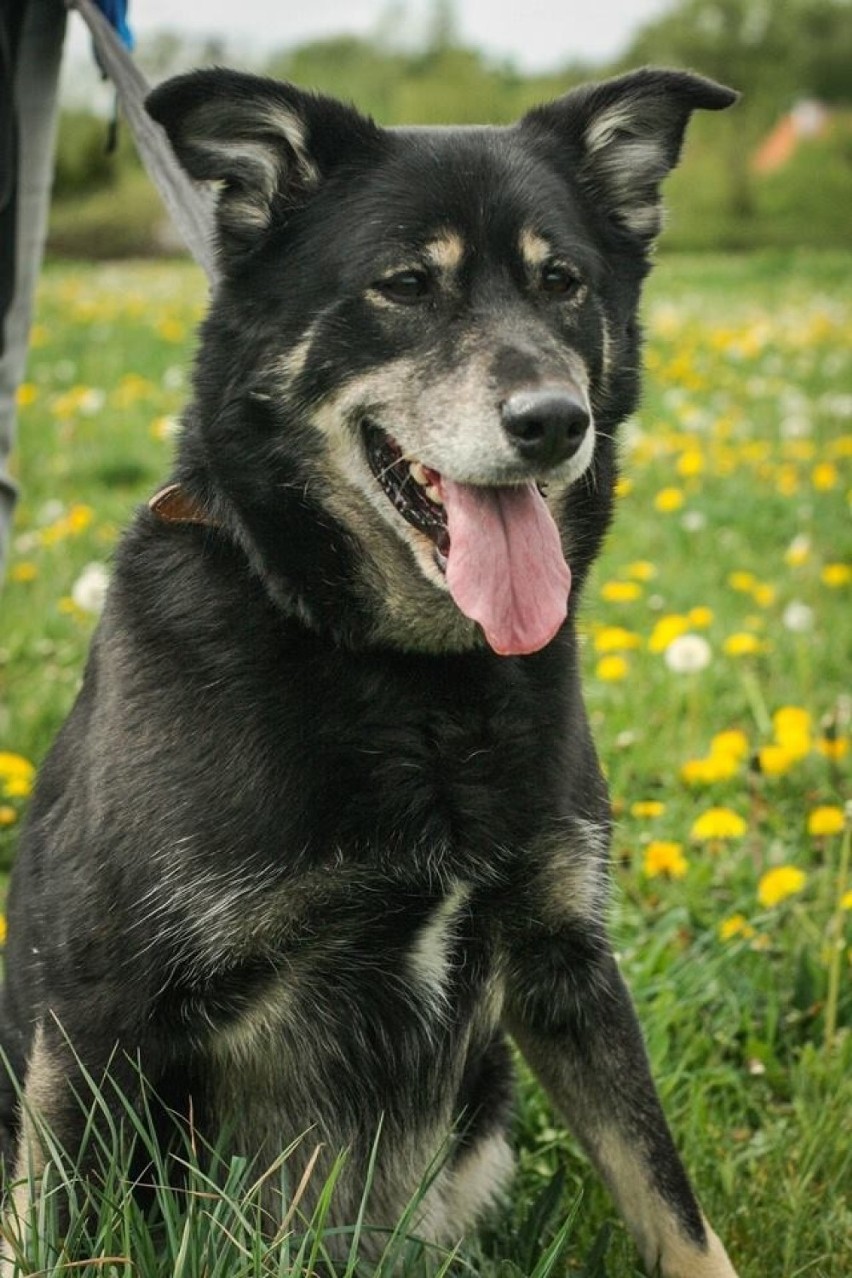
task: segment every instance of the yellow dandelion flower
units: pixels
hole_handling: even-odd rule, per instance
[[[847,911],[852,910],[852,888],[843,893],[839,902],[841,910]]]
[[[795,758],[801,758],[808,754],[812,748],[811,729],[811,715],[805,708],[792,706],[779,708],[773,716],[772,721],[776,742]]]
[[[157,324],[157,331],[160,337],[169,342],[176,343],[182,342],[186,336],[186,330],[185,325],[173,317],[166,317]]]
[[[817,751],[830,761],[837,762],[843,759],[849,751],[849,738],[842,736],[827,736],[816,740],[814,744]]]
[[[617,480],[614,490],[614,494],[616,498],[622,498],[627,496],[633,489],[633,481],[627,477],[622,477]]]
[[[15,823],[17,816],[17,812],[13,807],[7,804],[0,804],[0,827],[8,827]]]
[[[771,908],[789,897],[798,893],[804,888],[806,881],[806,874],[799,868],[792,866],[779,866],[765,872],[758,881],[757,893],[760,904],[765,908]]]
[[[816,837],[834,835],[842,832],[844,825],[844,813],[842,807],[835,805],[821,805],[811,810],[808,815],[807,822],[807,830],[809,834]]]
[[[4,783],[4,789],[6,797],[13,798],[25,798],[29,796],[32,790],[32,781],[22,776],[7,779]]]
[[[601,597],[608,602],[631,602],[641,597],[642,590],[640,585],[634,581],[622,581],[614,580],[603,584],[601,588]]]
[[[788,463],[779,467],[776,473],[776,490],[781,496],[788,497],[794,496],[799,491],[799,477],[795,465]]]
[[[811,482],[814,488],[820,491],[827,491],[835,487],[838,482],[838,471],[833,462],[822,462],[813,467],[811,474]]]
[[[28,382],[23,382],[18,388],[16,396],[16,401],[18,409],[24,409],[35,403],[38,397],[39,393],[38,387],[32,383]]]
[[[5,946],[7,935],[7,924],[5,915],[0,915],[0,946]]]
[[[824,565],[820,575],[823,584],[834,589],[843,587],[852,581],[852,566],[844,563],[832,563]]]
[[[123,376],[111,394],[110,398],[113,405],[118,408],[125,408],[132,407],[141,399],[151,397],[157,390],[153,382],[137,373],[128,373]]]
[[[151,425],[150,430],[151,435],[156,439],[162,441],[167,441],[173,439],[177,433],[177,422],[174,417],[167,415],[161,415],[154,420]]]
[[[688,867],[688,863],[683,853],[683,847],[681,843],[672,841],[656,840],[650,842],[645,850],[643,861],[643,872],[649,878],[663,875],[677,879],[685,877]]]
[[[714,807],[707,810],[699,816],[693,824],[690,834],[692,838],[700,841],[711,840],[719,840],[742,837],[746,833],[747,827],[746,823],[740,815],[731,809],[723,807]]]
[[[594,636],[594,650],[601,653],[609,653],[635,649],[641,647],[642,640],[639,635],[623,627],[615,626],[603,626]]]
[[[783,441],[781,450],[784,457],[803,462],[812,459],[815,455],[815,445],[811,439],[796,438]]]
[[[626,571],[627,576],[639,581],[646,582],[654,578],[657,574],[656,566],[652,562],[643,560],[633,562],[627,566]]]
[[[729,729],[716,734],[711,738],[710,749],[711,755],[718,756],[730,756],[737,760],[743,760],[749,754],[749,742],[745,733],[739,729]]]
[[[29,561],[23,561],[12,566],[10,573],[10,580],[21,583],[27,583],[36,579],[38,575],[38,569],[36,565]]]
[[[784,558],[787,565],[793,567],[802,566],[808,559],[811,552],[811,540],[807,534],[800,533],[792,539],[785,552]]]
[[[769,607],[773,605],[777,596],[777,592],[774,587],[766,583],[757,582],[753,590],[752,594],[755,601],[760,607]]]
[[[752,572],[742,571],[735,571],[730,574],[728,578],[728,584],[732,590],[744,593],[751,593],[757,584],[757,580]]]
[[[680,768],[681,779],[688,785],[709,784],[713,778],[709,774],[709,759],[701,757],[687,760]]]
[[[802,755],[787,749],[785,745],[775,744],[770,744],[760,748],[758,752],[758,763],[761,774],[769,776],[784,775]]]
[[[705,460],[703,454],[696,449],[690,448],[681,455],[676,465],[677,472],[684,478],[694,477],[702,473],[705,467]]]
[[[755,935],[755,930],[742,913],[736,913],[721,921],[718,927],[718,934],[721,940],[727,941],[739,936],[746,940],[752,939]]]
[[[714,619],[714,614],[713,610],[705,606],[696,606],[691,609],[687,615],[687,619],[691,627],[701,629],[709,627],[712,623]]]
[[[660,490],[656,495],[654,499],[654,505],[657,510],[664,513],[671,513],[681,509],[684,503],[684,496],[683,491],[675,487],[667,487]]]
[[[772,715],[772,726],[777,739],[781,741],[791,738],[810,737],[812,718],[810,713],[806,708],[795,706],[782,706]]]
[[[94,518],[94,511],[92,507],[80,503],[76,503],[70,508],[67,518],[69,531],[73,534],[76,534],[86,530],[91,524]]]
[[[688,631],[690,627],[688,617],[678,614],[667,614],[657,620],[648,642],[648,649],[655,654],[663,652],[668,648],[672,641]]]
[[[634,802],[629,809],[632,816],[638,819],[651,819],[659,817],[664,814],[666,805],[662,802],[658,800],[645,800]]]
[[[602,658],[596,665],[596,677],[604,682],[624,680],[629,672],[629,665],[625,658],[619,655],[611,655]]]
[[[11,780],[22,780],[32,782],[35,774],[34,765],[26,758],[18,754],[0,751],[0,783],[7,783]]]
[[[736,632],[726,638],[723,644],[723,650],[726,655],[737,657],[757,654],[766,650],[765,643],[749,632]]]
[[[735,755],[730,754],[716,753],[706,757],[687,760],[681,767],[680,772],[681,779],[688,785],[707,785],[730,779],[736,775],[739,769],[739,761]]]

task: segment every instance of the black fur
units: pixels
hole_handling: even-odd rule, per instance
[[[269,81],[213,70],[161,85],[149,102],[191,175],[220,182],[220,282],[206,321],[174,479],[201,514],[198,522],[169,522],[144,508],[124,539],[80,695],[39,776],[11,887],[2,1042],[22,1080],[38,1072],[40,1103],[68,1149],[79,1143],[84,1117],[70,1090],[82,1062],[97,1080],[106,1069],[132,1093],[136,1055],[154,1089],[192,1110],[205,1135],[230,1124],[236,1149],[266,1162],[311,1123],[330,1151],[353,1151],[335,1217],[344,1221],[359,1197],[358,1172],[384,1119],[372,1223],[392,1223],[444,1135],[458,1124],[443,1183],[450,1199],[508,1122],[510,1069],[502,1026],[513,1032],[621,1201],[648,1263],[685,1276],[668,1243],[670,1226],[694,1255],[690,1275],[724,1275],[655,1099],[635,1018],[611,956],[604,925],[608,800],[584,715],[572,623],[583,582],[611,518],[617,425],[637,406],[640,333],[636,311],[658,220],[659,181],[676,161],[690,110],[729,105],[731,92],[684,73],[646,71],[569,95],[507,129],[381,130],[350,107]],[[389,505],[364,461],[363,424],[377,418],[388,435],[424,440],[425,459],[476,484],[546,482],[574,579],[566,623],[551,641],[529,655],[497,656],[447,595],[426,543]],[[504,460],[499,406],[518,389],[569,384],[586,392],[595,427],[594,451],[581,471],[538,472]],[[640,1220],[628,1201],[637,1174],[660,1219]],[[17,1140],[18,1112],[8,1086],[2,1112],[7,1150]],[[464,1225],[445,1204],[432,1231],[450,1242]],[[641,1173],[613,1166],[610,1137],[634,1154]],[[496,1169],[470,1210],[473,1216],[501,1187]]]

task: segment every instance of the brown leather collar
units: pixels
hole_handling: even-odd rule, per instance
[[[219,528],[219,521],[213,519],[197,501],[185,491],[180,484],[175,483],[165,487],[152,496],[148,503],[149,508],[155,516],[164,522],[182,524],[193,524]]]

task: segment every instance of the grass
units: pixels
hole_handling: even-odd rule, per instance
[[[624,474],[617,523],[587,593],[583,613],[587,700],[616,806],[613,927],[623,967],[636,999],[664,1103],[707,1211],[745,1278],[839,1278],[848,1271],[852,1213],[843,1192],[852,1177],[848,1116],[852,1110],[849,831],[841,832],[850,768],[848,670],[850,564],[849,499],[852,255],[787,252],[746,257],[661,258],[647,296],[647,391],[641,412],[625,433]],[[154,491],[168,474],[174,420],[186,395],[184,369],[204,289],[190,266],[136,265],[50,268],[45,276],[28,381],[23,393],[20,468],[23,496],[0,627],[0,861],[8,867],[32,775],[75,692],[96,613],[80,578],[88,564],[104,564],[135,503]],[[523,1071],[517,1135],[520,1165],[512,1202],[454,1263],[458,1272],[500,1278],[584,1273],[589,1278],[630,1278],[641,1273],[636,1255],[602,1190]],[[294,1219],[292,1236],[272,1249],[259,1236],[251,1191],[258,1169],[225,1168],[226,1190],[212,1190],[197,1167],[183,1196],[161,1191],[158,1223],[134,1206],[116,1149],[109,1152],[88,1248],[100,1271],[123,1275],[307,1274],[320,1229]],[[737,815],[742,833],[701,837],[694,822],[710,808]],[[31,1257],[23,1272],[74,1273],[53,1253]],[[411,1272],[441,1273],[442,1259],[413,1260]]]

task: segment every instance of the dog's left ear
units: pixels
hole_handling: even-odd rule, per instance
[[[584,86],[547,105],[532,110],[521,122],[519,127],[553,136],[572,172],[600,208],[643,241],[649,242],[659,233],[662,223],[660,184],[678,162],[685,129],[693,109],[720,110],[735,103],[739,94],[713,81],[688,72],[647,68],[600,83]]]
[[[232,260],[254,249],[277,218],[307,198],[337,163],[361,149],[379,145],[381,131],[371,120],[339,101],[301,90],[288,83],[220,68],[200,70],[171,79],[154,89],[145,102],[148,112],[165,130],[181,164],[194,179],[221,183],[217,212],[221,251]]]

